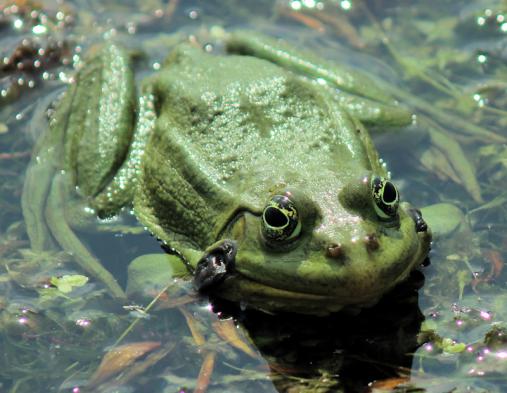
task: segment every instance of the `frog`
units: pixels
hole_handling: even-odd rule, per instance
[[[365,127],[388,128],[410,125],[413,114],[397,102],[367,74],[298,49],[279,39],[251,32],[237,31],[221,36],[222,52],[211,53],[187,41],[173,47],[158,71],[136,84],[132,55],[118,44],[108,42],[91,54],[55,108],[46,133],[39,139],[27,172],[22,201],[28,236],[35,251],[57,246],[72,253],[83,269],[106,286],[112,296],[125,301],[126,293],[111,274],[80,241],[74,230],[90,219],[114,217],[129,208],[141,225],[159,240],[174,271],[185,272],[197,291],[266,311],[326,315],[347,308],[370,308],[428,258],[432,234],[420,211],[403,200]]]

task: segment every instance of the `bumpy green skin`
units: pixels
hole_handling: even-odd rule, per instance
[[[213,57],[193,48],[181,47],[172,53],[161,72],[147,82],[152,88],[160,109],[154,133],[147,146],[134,207],[139,219],[158,236],[184,253],[186,248],[202,250],[223,237],[236,239],[240,244],[236,260],[237,279],[226,280],[219,295],[235,300],[242,300],[257,307],[305,312],[333,311],[350,304],[365,305],[376,302],[384,292],[406,276],[427,250],[428,244],[415,232],[413,219],[401,210],[399,228],[386,228],[374,212],[368,186],[355,187],[363,177],[372,173],[385,176],[366,130],[339,105],[327,91],[265,60],[245,56]],[[282,194],[290,190],[303,221],[303,233],[290,250],[280,252],[265,246],[260,235],[262,209],[273,194]],[[326,250],[333,243],[342,245],[345,256],[339,261],[326,257]],[[379,248],[372,252],[366,248],[365,238],[373,234],[378,238]],[[237,214],[241,217],[226,234],[221,233]],[[351,206],[342,206],[350,191]],[[352,205],[361,198],[368,202]]]
[[[117,175],[106,188],[99,179],[81,185],[90,204],[103,214],[112,214],[131,198],[139,221],[161,240],[175,249],[194,267],[205,249],[224,239],[234,239],[238,245],[234,274],[226,279],[215,291],[220,296],[266,310],[281,310],[312,314],[325,314],[349,306],[370,306],[426,258],[431,232],[416,232],[414,222],[402,203],[396,224],[387,224],[375,214],[368,180],[372,175],[387,176],[370,138],[360,119],[375,124],[399,124],[410,121],[410,115],[395,105],[379,91],[367,88],[369,83],[347,70],[322,63],[268,39],[240,34],[229,38],[229,50],[240,54],[214,56],[183,44],[172,50],[161,71],[143,83],[136,129],[133,137],[126,131],[121,143],[133,139],[134,143]],[[302,220],[302,234],[289,245],[278,248],[266,245],[261,234],[262,210],[272,196],[289,192]],[[90,144],[83,138],[78,142],[70,141],[65,150],[74,151],[84,145],[91,151],[105,147],[94,138]],[[76,162],[78,173],[94,173],[94,162]],[[328,257],[328,249],[337,244],[341,245],[340,257]],[[346,96],[337,92],[336,86],[348,91]],[[377,238],[375,247],[367,240]]]

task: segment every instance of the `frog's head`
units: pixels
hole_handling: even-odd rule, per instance
[[[205,287],[218,277],[220,282],[216,292],[227,299],[244,302],[258,308],[316,314],[326,314],[347,306],[364,307],[375,304],[385,292],[407,277],[410,271],[424,261],[430,248],[431,234],[418,210],[405,203],[400,203],[398,190],[392,181],[370,173],[363,176],[350,178],[335,192],[317,190],[331,190],[328,177],[322,176],[292,187],[275,187],[266,198],[264,206],[256,211],[243,211],[237,215],[224,232],[225,241],[220,241],[212,247],[198,265],[196,280],[198,286]],[[210,265],[215,270],[210,275]]]

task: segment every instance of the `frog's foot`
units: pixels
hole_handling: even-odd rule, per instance
[[[223,281],[227,274],[230,274],[234,269],[235,259],[237,251],[237,245],[234,241],[226,239],[216,243],[207,250],[203,257],[198,261],[195,272],[194,280],[194,284],[199,292],[205,292]]]
[[[428,226],[423,218],[421,211],[418,209],[412,207],[408,209],[408,213],[410,214],[413,219],[415,223],[415,226],[416,232],[427,232],[428,228]]]

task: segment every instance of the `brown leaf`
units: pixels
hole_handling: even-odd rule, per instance
[[[505,263],[503,260],[502,256],[499,251],[493,250],[489,250],[485,252],[486,257],[488,258],[491,263],[491,269],[490,274],[492,278],[498,278],[500,275],[503,269]]]
[[[136,360],[145,354],[159,347],[162,343],[158,342],[145,341],[147,342],[141,342],[131,343],[116,347],[105,354],[98,368],[89,381],[88,387],[97,385],[101,383],[124,370]]]
[[[190,330],[195,343],[197,346],[201,346],[205,344],[206,341],[203,334],[201,332],[202,328],[197,320],[186,310],[180,307],[179,309],[183,314],[185,318]]]
[[[336,35],[345,38],[349,44],[358,49],[362,49],[366,46],[354,25],[349,22],[347,18],[340,15],[336,13],[331,14],[324,11],[314,11],[314,16],[318,19],[332,27]]]
[[[199,374],[194,392],[195,393],[205,393],[210,382],[214,366],[216,356],[216,352],[208,352],[205,356]]]
[[[473,279],[471,283],[472,289],[476,292],[478,292],[477,286],[482,283],[486,282],[487,283],[499,277],[503,269],[505,263],[501,255],[501,253],[495,250],[487,250],[482,253],[487,259],[490,263],[490,268],[489,272]]]
[[[383,391],[390,391],[400,385],[407,384],[410,380],[410,378],[406,377],[395,377],[397,378],[392,378],[381,380],[375,381],[371,386],[372,392]]]
[[[231,345],[253,358],[259,358],[255,352],[248,344],[245,339],[238,334],[238,329],[235,325],[232,319],[227,320],[223,320],[217,321],[212,324],[214,331],[224,340]]]
[[[162,359],[170,352],[171,352],[177,344],[174,342],[169,342],[156,351],[151,353],[142,360],[136,363],[116,381],[119,385],[125,384],[139,375],[143,374],[148,368],[156,364]]]
[[[318,20],[313,17],[294,11],[288,9],[282,8],[280,13],[299,22],[314,30],[315,30],[321,33],[325,33],[325,28],[323,24]]]
[[[169,309],[195,302],[197,298],[194,294],[184,295],[174,298],[172,298],[168,295],[165,294],[160,297],[158,302],[156,306],[156,310],[162,310]]]

